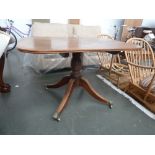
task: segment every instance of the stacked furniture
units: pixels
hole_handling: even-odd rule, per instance
[[[136,27],[135,32],[135,37],[140,38],[144,38],[146,34],[147,33],[144,33],[145,30],[149,30],[152,31],[152,32],[155,36],[155,28],[145,27],[141,27],[143,26],[139,27]],[[154,52],[155,50],[155,41],[151,42],[149,42]]]
[[[155,35],[155,28],[145,27],[141,27],[143,26],[139,27],[136,27],[135,32],[135,36],[139,38],[144,38],[144,37],[146,34],[145,35],[144,30],[151,30]]]

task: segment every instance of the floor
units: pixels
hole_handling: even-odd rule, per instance
[[[96,77],[96,69],[85,69],[83,73],[99,93],[107,98],[112,101],[113,105],[113,109],[109,109],[108,106],[101,104],[80,88],[73,92],[70,100],[68,105],[64,111],[61,116],[61,121],[59,122],[52,120],[52,115],[61,100],[64,93],[66,86],[59,89],[54,89],[46,90],[44,86],[45,84],[55,82],[63,76],[69,73],[69,71],[59,72],[53,72],[46,74],[41,74],[35,73],[32,69],[23,67],[23,58],[24,54],[14,51],[9,56],[6,62],[4,77],[12,86],[12,90],[11,93],[5,94],[0,94],[0,134],[3,135],[28,135],[76,135],[113,135],[115,134],[124,135],[130,134],[135,135],[144,134],[150,135],[155,134],[155,121],[146,115],[136,107],[128,100],[122,96],[110,87],[104,83]]]

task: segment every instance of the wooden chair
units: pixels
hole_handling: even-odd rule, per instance
[[[128,40],[127,43],[130,43],[138,45],[142,47],[142,49],[140,50],[129,51],[125,51],[125,54],[129,68],[129,70],[131,77],[131,81],[127,90],[127,92],[137,99],[137,100],[141,101],[144,105],[148,107],[151,103],[155,103],[155,91],[153,94],[152,89],[154,83],[155,85],[155,65],[154,54],[152,49],[149,43],[144,40],[145,39],[139,38],[132,38]],[[155,111],[155,107],[154,105],[154,109]]]
[[[108,71],[108,77],[111,81],[112,80],[116,81],[116,84],[119,88],[120,81],[120,77],[125,76],[129,74],[128,70],[128,66],[120,63],[120,59],[119,54],[111,54],[107,52],[97,52],[100,63],[100,67],[99,71],[104,70]],[[98,36],[98,38],[103,39],[108,39],[112,40],[113,38],[111,36],[104,34],[102,34]],[[113,78],[112,79],[112,74],[115,74],[115,77]]]
[[[102,52],[98,52],[97,54],[99,59],[100,65],[100,69],[99,67],[100,70],[104,69],[108,69],[109,71],[109,76],[110,76],[112,64],[114,57],[112,54],[104,52],[100,53]],[[109,40],[113,40],[113,39],[110,35],[104,34],[100,34],[102,35],[98,35],[97,38]]]

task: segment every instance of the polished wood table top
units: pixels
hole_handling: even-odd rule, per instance
[[[138,46],[130,44],[127,44],[124,42],[112,40],[102,40],[98,38],[81,38],[71,37],[67,38],[45,37],[28,37],[30,38],[25,38],[19,41],[17,48],[18,49],[23,52],[37,54],[42,54],[67,53],[75,53],[79,52],[81,53],[89,51],[90,52],[109,51],[113,51],[132,50],[139,48]]]

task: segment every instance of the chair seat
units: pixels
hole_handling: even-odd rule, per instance
[[[140,81],[140,86],[145,90],[147,90],[151,81],[153,77],[153,75],[149,76],[148,76],[144,78]],[[151,86],[151,92],[154,93],[155,93],[155,82],[154,80]]]

